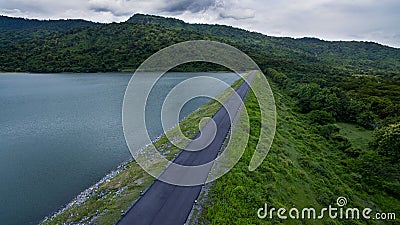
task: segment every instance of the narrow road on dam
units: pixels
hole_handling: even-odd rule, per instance
[[[116,224],[121,225],[177,225],[185,223],[196,199],[197,199],[202,189],[202,185],[192,186],[179,186],[166,183],[156,179],[153,183],[133,205],[126,213],[124,217]],[[217,129],[214,138],[208,146],[199,151],[183,151],[174,159],[174,163],[187,166],[191,166],[202,165],[215,159],[225,140],[231,127],[231,123],[228,112],[238,112],[239,109],[243,103],[232,95],[228,99],[225,103],[228,110],[224,107],[220,108],[213,117]],[[243,100],[249,89],[248,83],[243,82],[236,92]],[[250,84],[255,76],[255,72],[252,72],[246,79]],[[197,135],[207,135],[202,132],[208,132],[203,130]],[[164,173],[168,175],[168,166]],[[188,147],[192,144],[195,145],[196,143],[189,142]],[[232,116],[239,116],[236,113]]]

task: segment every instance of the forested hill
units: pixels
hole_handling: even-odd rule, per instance
[[[76,27],[93,26],[100,24],[80,19],[58,20],[40,20],[32,19],[16,18],[4,16],[0,16],[0,31],[22,31],[26,32],[43,30],[51,32],[52,31],[57,31],[71,29]]]
[[[33,38],[39,38],[52,33],[57,32],[64,30],[69,30],[74,28],[83,27],[98,26],[102,24],[87,21],[80,19],[58,20],[41,20],[20,18],[16,18],[4,16],[0,16],[0,46],[10,46],[10,47],[19,42],[23,42],[28,41]]]
[[[353,42],[340,41],[332,42],[320,40],[316,38],[303,38],[299,39],[280,37],[273,37],[254,32],[250,32],[242,29],[224,25],[194,24],[188,24],[181,20],[141,14],[136,14],[129,19],[126,23],[143,24],[156,24],[163,27],[172,28],[183,29],[201,33],[210,36],[217,36],[229,40],[234,41],[247,46],[260,48],[266,53],[274,55],[274,59],[284,57],[290,60],[294,56],[300,56],[300,58],[308,58],[307,62],[318,61],[322,61],[325,63],[331,63],[364,72],[373,69],[389,70],[398,72],[400,68],[400,49],[393,48],[375,43],[371,42],[361,42],[351,41]]]
[[[294,69],[299,70],[310,68],[316,68],[334,70],[347,73],[387,76],[394,76],[399,74],[400,68],[400,49],[392,48],[373,43],[357,42],[329,42],[316,39],[305,38],[301,39],[271,37],[262,34],[222,25],[189,24],[177,19],[137,14],[124,23],[100,24],[78,20],[43,21],[4,17],[0,17],[0,71],[51,72],[92,72],[134,70],[145,58],[164,47],[186,40],[205,39],[220,41],[233,45],[250,55],[263,68],[270,67],[285,71]]]

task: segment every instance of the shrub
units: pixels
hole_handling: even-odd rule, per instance
[[[321,125],[324,125],[335,122],[335,120],[331,114],[332,113],[327,112],[323,110],[314,110],[310,112],[309,115],[313,123],[317,123]]]
[[[338,149],[343,151],[345,152],[349,147],[350,149],[352,145],[351,142],[344,136],[340,135],[336,135],[332,137],[332,140],[336,141],[336,145]]]
[[[371,144],[372,147],[377,150],[378,154],[383,155],[381,156],[386,156],[395,161],[396,161],[400,160],[400,123],[396,123],[398,124],[392,124],[377,130],[375,134],[375,138],[374,140]]]
[[[332,124],[329,124],[321,126],[319,128],[319,133],[324,137],[327,139],[331,138],[334,135],[338,133],[340,129],[336,125]]]

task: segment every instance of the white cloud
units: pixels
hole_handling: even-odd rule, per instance
[[[398,26],[400,19],[400,1],[396,0],[270,0],[205,0],[201,1],[191,0],[72,0],[64,1],[42,0],[9,0],[0,2],[0,13],[6,15],[33,18],[53,19],[62,18],[80,18],[102,22],[124,21],[135,13],[144,13],[175,17],[189,22],[202,23],[216,23],[229,25],[260,32],[270,35],[299,37],[312,36],[330,40],[369,40],[400,47],[400,32]]]

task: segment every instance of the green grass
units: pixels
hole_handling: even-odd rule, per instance
[[[273,219],[259,219],[256,211],[266,203],[271,207],[289,209],[295,206],[297,208],[314,207],[317,211],[330,205],[336,206],[336,199],[341,196],[347,197],[348,201],[347,207],[357,207],[361,209],[368,207],[376,211],[400,213],[400,202],[398,198],[372,188],[366,183],[359,181],[361,175],[352,169],[350,163],[361,159],[349,157],[346,152],[339,148],[338,141],[320,136],[317,125],[311,125],[309,116],[295,111],[295,101],[273,86],[277,105],[278,116],[277,121],[277,130],[274,142],[269,153],[261,166],[254,171],[250,172],[248,166],[257,143],[260,130],[260,115],[254,94],[250,94],[247,98],[246,104],[251,122],[250,140],[242,157],[235,167],[224,176],[214,182],[209,192],[208,199],[201,205],[200,216],[196,221],[200,224],[335,224],[385,224],[386,221],[366,220],[334,220],[330,219],[318,220],[279,220],[275,214]],[[340,124],[340,134],[348,138],[354,148],[362,148],[366,146],[371,138],[371,132],[357,127],[351,124]],[[399,222],[398,218],[396,221],[387,221],[386,224],[394,224]]]
[[[125,210],[129,207],[133,200],[139,196],[140,191],[145,189],[153,180],[147,173],[143,172],[141,168],[136,164],[132,162],[127,164],[127,168],[116,176],[100,185],[98,189],[92,192],[92,196],[85,202],[82,204],[70,207],[55,217],[42,222],[41,224],[75,224],[79,222],[83,222],[87,223],[93,219],[94,216],[98,218],[91,222],[98,224],[113,224],[121,217],[121,210]],[[117,194],[119,190],[123,190],[121,193]]]
[[[337,123],[337,125],[340,129],[340,134],[348,138],[352,145],[363,149],[367,149],[368,148],[368,144],[372,141],[373,137],[373,132],[364,128],[354,124],[344,123]]]
[[[377,185],[368,185],[364,176],[357,170],[356,165],[363,165],[363,160],[369,157],[349,156],[348,149],[342,149],[341,144],[337,139],[320,136],[319,125],[311,124],[309,115],[296,112],[296,102],[281,91],[272,85],[277,106],[277,128],[275,138],[270,151],[263,163],[255,171],[249,172],[248,167],[258,140],[260,129],[260,115],[259,107],[253,93],[249,93],[246,99],[246,108],[249,114],[250,126],[249,142],[239,162],[226,174],[209,185],[208,195],[202,194],[201,209],[194,212],[196,224],[356,224],[385,224],[385,221],[369,220],[334,220],[330,219],[320,220],[279,220],[275,214],[274,219],[266,219],[262,220],[257,217],[257,210],[267,202],[270,207],[290,209],[294,206],[300,209],[306,207],[314,207],[317,211],[330,205],[334,206],[338,197],[343,196],[348,199],[348,207],[357,207],[361,209],[368,207],[374,211],[393,212],[399,217],[400,213],[400,202],[399,198],[381,191]],[[125,210],[153,180],[134,162],[130,162],[126,169],[108,182],[103,183],[91,198],[83,204],[78,206],[73,206],[51,220],[43,222],[43,224],[56,224],[86,222],[92,221],[96,224],[114,224],[121,216],[121,210]],[[339,135],[347,138],[351,145],[351,149],[361,149],[367,151],[368,143],[371,139],[371,132],[352,124],[338,123]],[[198,124],[201,118],[213,115],[220,106],[216,101],[210,101],[181,122],[180,127],[187,137],[193,137],[199,130]],[[167,153],[170,160],[180,150],[170,144],[165,135],[154,144],[160,152]],[[231,135],[242,136],[241,119]],[[399,224],[399,218],[395,221],[387,221],[386,224]],[[219,96],[223,99],[230,95],[226,92]],[[172,137],[176,130],[170,130]],[[240,84],[236,81],[235,88]],[[116,195],[122,188],[122,192]],[[229,147],[234,149],[235,145]]]
[[[101,225],[106,225],[115,224],[121,217],[121,212],[127,210],[134,200],[138,198],[141,191],[145,190],[153,181],[154,179],[139,166],[135,161],[130,161],[120,173],[113,178],[108,180],[103,183],[96,189],[91,192],[91,196],[82,204],[77,204],[68,208],[56,216],[41,222],[42,225],[53,224],[60,224],[93,223]],[[155,148],[165,155],[167,159],[171,160],[181,149],[171,144],[167,137],[174,138],[177,133],[178,128],[180,128],[186,137],[193,137],[198,133],[200,128],[199,123],[203,117],[212,117],[222,105],[217,100],[211,100],[180,122],[179,126],[167,132],[167,136],[164,135],[154,143]],[[216,97],[220,101],[225,101],[231,94],[231,90],[226,90]],[[244,81],[240,79],[231,86],[235,89]]]

